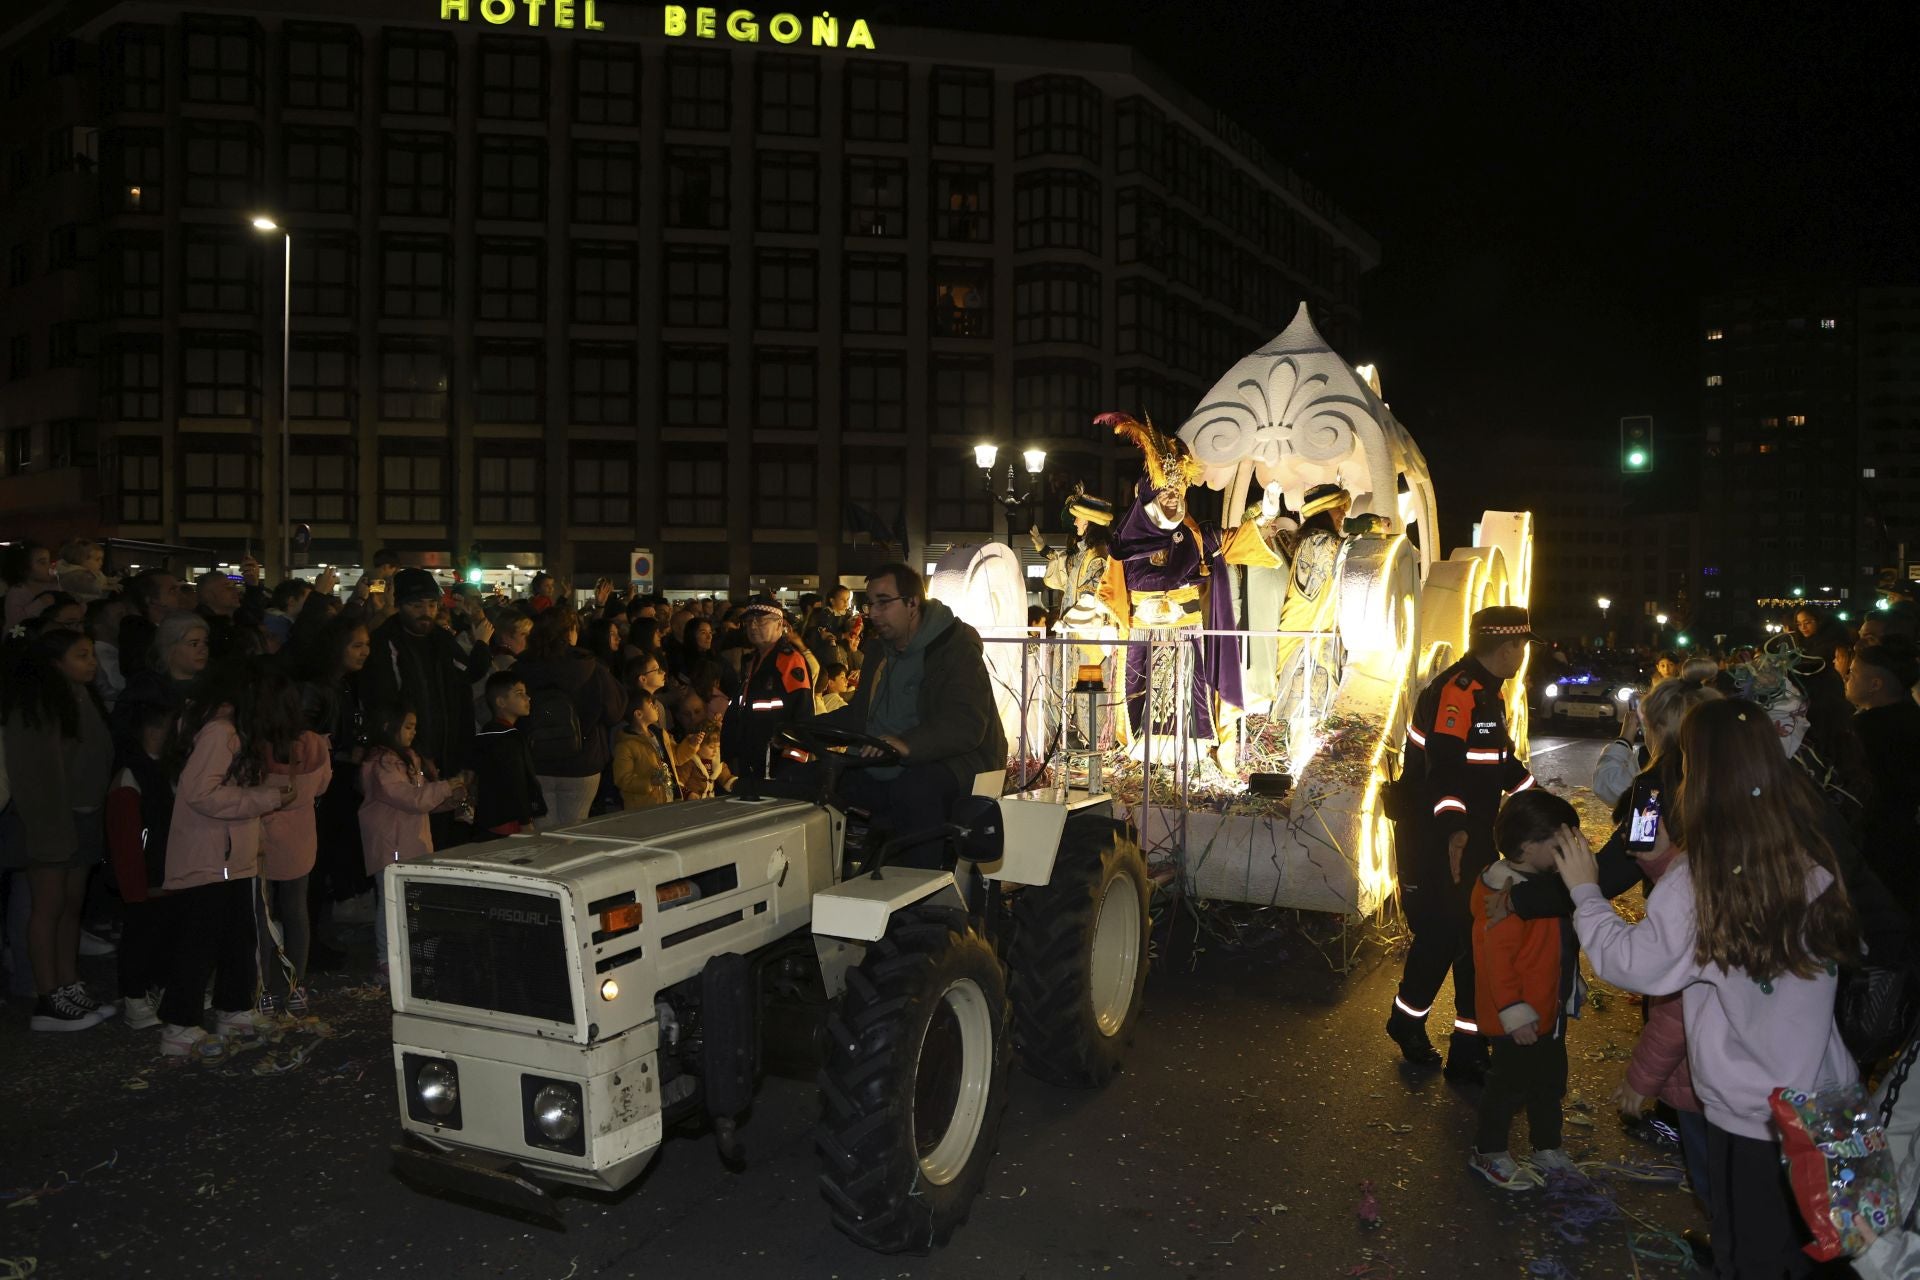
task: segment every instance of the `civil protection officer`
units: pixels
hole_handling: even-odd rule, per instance
[[[1442,1060],[1427,1036],[1426,1017],[1451,969],[1456,1015],[1445,1070],[1448,1079],[1480,1084],[1487,1070],[1488,1050],[1475,1019],[1470,897],[1474,880],[1497,856],[1492,833],[1503,795],[1529,788],[1535,783],[1509,734],[1502,685],[1521,671],[1533,635],[1525,608],[1496,605],[1472,615],[1468,655],[1442,672],[1421,694],[1408,727],[1399,832],[1401,891],[1413,939],[1386,1031],[1411,1063],[1431,1067]]]

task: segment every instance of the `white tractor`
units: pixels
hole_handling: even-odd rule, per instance
[[[770,1059],[819,1059],[821,1186],[835,1226],[877,1252],[922,1251],[945,1243],[966,1217],[993,1158],[1013,1061],[1055,1085],[1100,1087],[1119,1069],[1140,1015],[1148,956],[1148,872],[1134,833],[1105,797],[1076,792],[1068,801],[1001,796],[997,773],[947,821],[916,832],[881,832],[833,798],[840,770],[886,762],[886,744],[847,731],[797,726],[786,739],[822,762],[809,799],[741,796],[611,815],[562,831],[475,845],[390,869],[385,885],[396,1082],[404,1131],[395,1166],[408,1180],[546,1217],[562,1216],[551,1190],[564,1185],[618,1190],[638,1177],[671,1130],[710,1128],[730,1162],[744,1157],[738,1130]],[[902,849],[935,866],[894,865]]]

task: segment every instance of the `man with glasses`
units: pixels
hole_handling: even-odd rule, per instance
[[[744,632],[753,649],[743,660],[740,690],[732,700],[721,726],[721,758],[737,778],[766,779],[774,762],[768,760],[774,737],[783,726],[813,718],[813,683],[805,656],[789,637],[787,618],[778,603],[760,596],[743,610]]]

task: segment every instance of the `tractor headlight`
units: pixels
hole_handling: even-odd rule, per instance
[[[1623,705],[1629,703],[1634,696],[1635,690],[1631,687],[1623,687],[1617,690],[1616,697],[1617,701]]]
[[[583,1097],[580,1085],[573,1082],[522,1076],[525,1138],[529,1145],[584,1155]]]
[[[1546,685],[1544,692],[1544,697],[1548,699],[1556,699],[1560,694],[1560,689],[1558,683]]]
[[[431,1061],[422,1065],[416,1077],[415,1090],[423,1109],[437,1118],[445,1118],[457,1108],[459,1097],[457,1072],[449,1062]]]

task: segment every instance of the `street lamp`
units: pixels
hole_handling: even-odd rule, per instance
[[[282,530],[282,554],[280,569],[282,578],[291,577],[290,463],[290,298],[291,276],[291,233],[270,216],[258,215],[251,219],[251,225],[257,232],[267,235],[277,233],[283,236],[283,268],[281,390],[279,414],[280,450],[280,487],[279,520]]]
[[[1612,603],[1611,599],[1605,596],[1596,598],[1596,604],[1603,616],[1603,634],[1601,640],[1603,646],[1606,642],[1607,620],[1607,615]]]
[[[1658,627],[1665,628],[1669,621],[1669,615],[1662,613],[1657,613],[1655,619]]]
[[[1016,475],[1013,459],[1009,457],[1006,468],[1004,489],[995,491],[993,471],[1000,448],[991,442],[974,445],[975,464],[982,470],[986,493],[1004,510],[1007,527],[1007,544],[1012,545],[1014,538],[1013,525],[1015,513],[1024,509],[1034,496],[1033,491],[1015,491]],[[1044,470],[1046,450],[1030,446],[1020,453],[1031,484],[1035,483]]]

